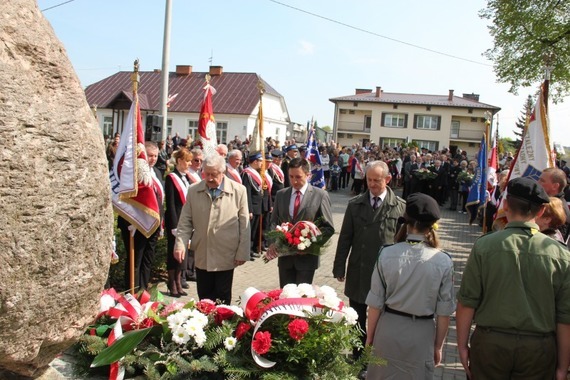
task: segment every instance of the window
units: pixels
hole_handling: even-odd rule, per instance
[[[475,122],[474,123],[478,122],[478,118],[474,117],[472,117],[471,120],[471,122]]]
[[[172,135],[172,119],[167,119],[167,135],[173,136]]]
[[[216,125],[216,134],[217,140],[219,144],[226,144],[227,139],[227,135],[228,123],[226,122],[217,122]]]
[[[103,135],[106,136],[111,136],[112,138],[113,132],[113,126],[112,121],[113,123],[113,118],[108,116],[104,116],[106,117],[103,117]]]
[[[353,106],[356,107],[358,107],[358,102],[353,102]]]
[[[453,138],[458,138],[459,136],[460,122],[458,121],[452,121],[451,124],[451,128],[450,137]]]
[[[472,114],[473,113],[473,109],[471,108],[469,108],[468,111],[469,114]]]
[[[381,138],[380,141],[380,146],[381,148],[390,147],[395,148],[400,146],[405,143],[405,139],[391,138]]]
[[[438,150],[438,144],[440,144],[436,141],[420,140],[414,140],[411,142],[415,142],[419,148],[426,148],[429,150],[434,151]]]
[[[429,106],[426,106],[426,111],[431,111],[431,106],[427,105]]]
[[[407,126],[407,116],[406,114],[396,113],[383,113],[382,116],[382,121],[381,125],[385,127],[402,128],[406,128]]]
[[[393,104],[393,109],[398,109],[398,104]]]
[[[347,112],[347,110],[345,109],[340,109],[340,114],[346,114]]]
[[[188,135],[195,141],[198,134],[198,121],[196,120],[188,120]]]
[[[371,115],[365,115],[364,118],[364,132],[370,132],[371,128]]]
[[[354,115],[355,114],[355,110],[349,110],[349,114]]]
[[[439,130],[440,128],[440,122],[441,118],[440,116],[422,115],[416,115],[415,118],[415,127],[416,129]]]

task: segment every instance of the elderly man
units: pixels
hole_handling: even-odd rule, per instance
[[[336,254],[333,266],[333,276],[342,283],[346,280],[344,293],[349,299],[350,306],[359,314],[358,322],[361,329],[366,333],[366,326],[367,306],[365,302],[371,285],[371,277],[380,248],[386,244],[393,244],[398,225],[398,218],[403,216],[405,209],[405,201],[396,195],[388,186],[392,177],[386,163],[382,161],[372,161],[366,168],[366,178],[368,190],[349,201],[338,240]],[[361,338],[364,344],[366,340],[366,334]],[[360,356],[359,352],[355,350],[355,356]]]
[[[275,229],[277,225],[287,222],[296,223],[300,221],[314,221],[319,220],[318,225],[325,239],[329,239],[334,233],[334,228],[331,210],[331,203],[327,192],[308,183],[310,173],[308,161],[302,158],[294,158],[289,162],[288,173],[291,187],[285,188],[277,192],[271,219],[271,230]],[[297,255],[278,257],[280,288],[290,283],[298,284],[305,283],[312,284],[315,270],[319,267],[319,256],[307,254],[297,254]],[[273,243],[268,250],[268,256],[277,256],[276,248]]]
[[[228,149],[227,145],[223,144],[218,144],[216,148],[216,152],[225,159],[228,155]]]
[[[202,150],[198,148],[191,149],[191,152],[193,157],[191,165],[188,169],[187,173],[189,174],[191,184],[199,182],[202,180],[201,168],[204,157],[204,154]]]
[[[565,241],[567,241],[570,231],[570,210],[564,196],[564,191],[567,184],[566,175],[563,170],[556,168],[547,168],[543,170],[538,182],[542,185],[548,196],[559,198],[562,201],[566,215],[566,223],[562,226],[559,229]]]
[[[226,166],[226,171],[225,173],[227,177],[236,182],[242,184],[241,173],[241,168],[240,166],[242,162],[242,152],[237,149],[232,149],[228,154],[228,162]]]
[[[508,222],[505,229],[480,237],[473,247],[464,271],[459,292],[456,319],[458,348],[461,362],[469,379],[566,379],[570,358],[570,252],[561,244],[540,232],[535,220],[543,214],[549,197],[541,186],[530,178],[515,178],[508,183],[504,208]],[[471,326],[474,321],[476,327],[468,345]]]
[[[202,167],[205,180],[191,186],[188,190],[187,200],[182,210],[177,229],[177,237],[174,253],[175,259],[182,263],[188,243],[191,239],[191,248],[195,253],[195,260],[197,283],[197,291],[200,299],[219,300],[226,304],[230,304],[231,300],[234,269],[249,259],[250,237],[250,228],[247,198],[245,187],[233,181],[224,179],[225,161],[221,156],[213,155],[206,158]]]

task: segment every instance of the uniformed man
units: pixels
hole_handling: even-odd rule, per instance
[[[478,379],[565,379],[570,362],[570,253],[563,245],[541,233],[535,219],[543,214],[549,198],[542,186],[530,178],[516,178],[508,183],[504,209],[508,220],[506,229],[485,235],[477,240],[468,259],[459,291],[456,321],[458,350],[462,364],[469,378]],[[477,325],[468,346],[470,329],[473,321]]]
[[[299,151],[296,145],[294,144],[287,146],[285,149],[285,157],[281,165],[281,168],[284,175],[284,187],[289,187],[290,183],[288,173],[288,169],[290,161],[298,156]]]
[[[260,173],[263,157],[262,152],[256,152],[248,156],[249,166],[244,169],[242,173],[242,182],[245,187],[248,198],[248,204],[251,228],[251,259],[259,258],[262,247],[260,247],[262,232],[261,227],[269,221],[269,214],[271,207],[271,189],[267,172],[265,174],[265,180],[263,181]]]
[[[273,183],[271,189],[271,193],[272,201],[274,201],[276,192],[284,188],[285,176],[280,166],[281,166],[283,156],[283,152],[279,149],[275,149],[271,151],[269,159],[271,160],[267,166],[267,170],[269,175],[272,179]]]

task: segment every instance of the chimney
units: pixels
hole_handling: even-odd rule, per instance
[[[153,72],[156,73],[160,73],[161,71],[161,69],[154,69]]]
[[[469,99],[478,102],[479,100],[479,96],[481,95],[472,93],[470,94],[465,94],[464,92],[463,97],[464,98]]]
[[[454,91],[455,90],[451,89],[449,90],[448,101],[453,101]]]
[[[190,65],[177,65],[176,68],[176,74],[179,75],[190,75],[192,72],[192,66]]]
[[[378,98],[380,98],[382,93],[383,92],[381,87],[379,85],[378,87],[377,85],[376,90],[375,96]]]
[[[223,67],[221,66],[210,66],[209,74],[212,76],[221,76],[223,72]]]
[[[370,89],[366,89],[356,88],[355,93],[357,95],[366,93],[370,93],[373,91]]]

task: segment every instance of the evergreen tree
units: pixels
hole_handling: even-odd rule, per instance
[[[529,95],[525,103],[522,112],[521,110],[521,115],[515,124],[516,129],[513,131],[516,136],[516,140],[514,141],[514,145],[517,150],[521,146],[522,142],[522,137],[525,129],[526,121],[530,116],[533,110],[534,102],[533,98]]]

